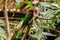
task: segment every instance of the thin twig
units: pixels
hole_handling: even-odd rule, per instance
[[[26,36],[27,37],[30,30],[30,27],[27,26],[27,29],[21,40],[26,40]]]
[[[16,33],[18,31],[22,28],[23,22],[22,20],[20,23],[19,21],[19,24],[14,28],[14,32],[11,33],[11,40],[12,40],[12,39]]]
[[[50,20],[52,19],[42,18],[38,16],[37,15],[38,19],[46,20]]]
[[[37,29],[38,27],[36,24],[35,20],[33,18],[33,24],[34,24]]]
[[[58,33],[60,33],[60,31],[56,30],[52,28],[49,29],[52,30]]]
[[[15,32],[19,30],[22,26],[23,25],[23,21],[21,21],[14,29]]]

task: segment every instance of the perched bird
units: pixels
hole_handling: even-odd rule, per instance
[[[33,10],[31,10],[27,13],[26,14],[26,15],[23,20],[23,26],[25,24],[30,25],[28,24],[31,19],[32,19],[33,15]]]
[[[30,4],[30,1],[29,4],[26,3],[24,4],[23,5],[22,7],[20,7],[20,11],[21,13],[26,14],[23,20],[23,25],[27,24],[27,25],[29,25],[28,23],[29,23],[30,20],[32,19],[33,16],[33,10],[32,10],[32,7],[30,5],[32,5],[32,4]],[[29,5],[29,6],[28,6]]]

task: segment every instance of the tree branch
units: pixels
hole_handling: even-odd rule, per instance
[[[40,19],[45,20],[50,20],[52,19],[42,18],[38,16],[36,16]]]
[[[9,0],[6,0],[5,3],[4,15],[5,19],[5,24],[7,31],[8,35],[8,39],[6,40],[10,40],[10,38],[11,34],[9,33],[11,33],[10,30],[9,22],[8,17],[7,6],[7,1]]]
[[[37,29],[39,27],[36,25],[35,18],[33,18],[33,24],[34,24]]]
[[[27,26],[27,29],[21,40],[26,40],[26,36],[27,37],[30,30],[30,27]]]
[[[10,39],[12,40],[12,39],[16,33],[18,31],[22,28],[23,22],[22,20],[20,23],[19,21],[19,24],[14,28],[14,32],[11,33]]]
[[[60,34],[60,31],[56,30],[52,28],[49,29],[52,30]]]

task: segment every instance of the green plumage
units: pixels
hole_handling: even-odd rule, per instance
[[[29,20],[30,22],[30,17],[29,13],[27,13],[23,20],[23,25],[28,24]]]

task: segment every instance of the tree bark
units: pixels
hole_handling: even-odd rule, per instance
[[[7,1],[9,0],[6,0],[5,3],[4,12],[5,22],[5,26],[7,30],[7,36],[8,36],[7,40],[10,40],[10,35],[11,37],[10,30],[10,29],[8,17],[7,6]]]

